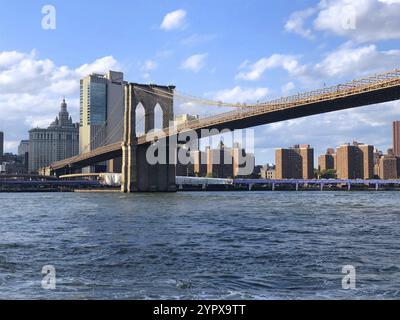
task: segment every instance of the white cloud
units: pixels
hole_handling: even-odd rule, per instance
[[[350,43],[346,43],[326,56],[321,62],[316,64],[311,70],[317,78],[320,74],[323,77],[333,77],[354,76],[370,74],[376,72],[388,71],[400,65],[400,50],[379,51],[375,45],[371,45],[355,47]]]
[[[157,63],[155,61],[151,60],[146,60],[143,65],[142,68],[143,71],[153,71],[157,69]]]
[[[382,2],[388,4],[393,4],[400,3],[400,0],[379,0],[377,1]]]
[[[15,51],[8,51],[4,52],[1,52],[0,55],[0,70],[16,63],[19,61],[21,61],[26,55],[22,53]]]
[[[166,15],[163,20],[161,25],[160,28],[166,31],[168,31],[176,29],[180,29],[184,27],[186,23],[186,15],[187,15],[186,11],[185,11],[181,9],[174,11],[167,14]]]
[[[214,34],[192,34],[192,35],[188,37],[183,39],[181,42],[182,45],[189,46],[193,46],[209,42],[214,40],[217,36]]]
[[[288,94],[295,88],[295,84],[294,83],[290,81],[291,82],[289,82],[282,86],[281,90],[283,94],[287,95]]]
[[[307,87],[311,87],[322,84],[326,81],[351,80],[357,77],[374,73],[379,72],[389,71],[396,68],[400,65],[400,50],[379,51],[375,45],[355,46],[352,42],[347,42],[328,54],[320,61],[314,64],[302,64],[299,57],[290,55],[274,54],[269,57],[262,58],[253,64],[246,63],[243,70],[235,78],[250,81],[258,80],[263,76],[266,71],[275,68],[280,68],[288,72],[289,76],[302,82]]]
[[[205,53],[203,54],[196,54],[191,56],[184,61],[183,60],[182,67],[184,69],[189,70],[197,73],[198,72],[205,66],[205,60],[206,60],[208,56],[209,55]]]
[[[248,60],[241,64],[240,68],[247,70],[239,72],[236,76],[236,80],[237,79],[252,81],[259,80],[266,70],[280,67],[284,69],[290,73],[298,72],[300,67],[298,62],[297,57],[289,55],[275,54],[267,58],[263,58],[259,60],[253,64],[249,65]]]
[[[238,70],[242,70],[249,66],[250,61],[246,59],[247,60],[245,60],[239,65]]]
[[[143,73],[142,76],[146,81],[150,81],[151,77],[151,72],[156,70],[158,68],[158,64],[154,61],[150,59],[149,59],[142,63],[140,67],[140,71]]]
[[[235,103],[252,102],[257,102],[258,100],[265,99],[270,92],[268,88],[243,88],[237,85],[235,88],[218,91],[214,96],[215,99],[219,101]]]
[[[85,76],[89,74],[96,73],[103,73],[107,71],[108,70],[115,70],[120,69],[120,67],[115,59],[111,56],[108,56],[98,59],[92,63],[88,64],[85,64],[76,69],[76,73],[77,71],[81,76]]]
[[[0,130],[5,131],[8,146],[13,146],[9,143],[28,137],[28,130],[33,127],[40,126],[47,126],[53,121],[59,110],[62,97],[66,96],[69,110],[75,122],[79,121],[79,96],[79,80],[91,72],[103,73],[110,69],[115,70],[119,69],[119,63],[111,56],[104,57],[87,64],[74,68],[67,66],[58,66],[51,60],[38,58],[36,52],[26,53],[14,51],[2,51],[0,57]]]
[[[322,31],[345,37],[358,42],[366,42],[395,39],[400,39],[400,0],[321,0],[317,6],[303,11],[294,12],[289,19],[285,27],[285,30],[299,34],[305,37],[311,37],[312,29],[303,27],[306,23],[310,23],[315,31]],[[309,19],[313,21],[306,21]]]
[[[4,149],[7,150],[13,150],[17,149],[18,145],[19,145],[20,141],[5,141],[4,145]]]
[[[292,13],[289,19],[286,23],[285,25],[285,29],[286,31],[295,33],[300,35],[306,38],[312,39],[313,38],[312,31],[310,28],[306,28],[304,25],[306,20],[315,13],[316,9],[314,8],[308,8],[308,9]]]

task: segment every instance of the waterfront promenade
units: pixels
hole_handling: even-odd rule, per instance
[[[319,190],[323,191],[332,190],[338,191],[343,190],[400,190],[400,180],[381,180],[375,179],[371,180],[355,179],[346,180],[334,179],[312,179],[308,180],[300,179],[269,180],[265,179],[229,179],[190,177],[177,176],[176,181],[178,191],[247,191],[257,190],[272,191],[278,190],[285,191],[295,191]],[[84,179],[85,175],[73,175],[70,177],[66,176],[62,179],[38,179],[32,180],[10,179],[0,179],[0,192],[20,191],[62,191],[89,190],[114,191],[120,188],[120,185],[114,182],[110,184],[107,179],[98,179],[101,175],[92,174]]]

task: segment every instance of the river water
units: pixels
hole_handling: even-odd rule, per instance
[[[184,192],[173,194],[140,194],[126,195],[115,193],[0,193],[0,298],[35,299],[326,299],[396,299],[400,298],[400,194],[396,192]],[[45,264],[55,267],[56,289],[50,290],[42,288],[42,268]],[[354,265],[356,289],[347,290],[342,289],[342,268],[346,265]]]

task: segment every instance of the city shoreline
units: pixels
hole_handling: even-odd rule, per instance
[[[242,187],[243,188],[232,187],[228,188],[224,186],[212,186],[214,187],[203,188],[187,187],[170,192],[163,192],[166,193],[174,193],[197,192],[268,192],[339,192],[337,191],[346,192],[389,192],[400,191],[400,187],[386,188],[378,188],[378,189],[370,187],[354,187],[349,190],[345,187],[341,188],[326,188],[322,189],[313,187],[304,187],[296,189],[295,187],[291,188],[276,188],[273,191],[271,188],[255,187],[251,189]],[[99,189],[70,189],[66,190],[50,189],[20,189],[0,190],[0,193],[121,193],[120,189]],[[149,193],[151,192],[137,192],[138,194]]]

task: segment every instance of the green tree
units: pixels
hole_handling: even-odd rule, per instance
[[[325,179],[336,179],[337,177],[337,175],[336,170],[332,169],[327,169],[329,170],[325,170],[320,173],[320,178]]]

